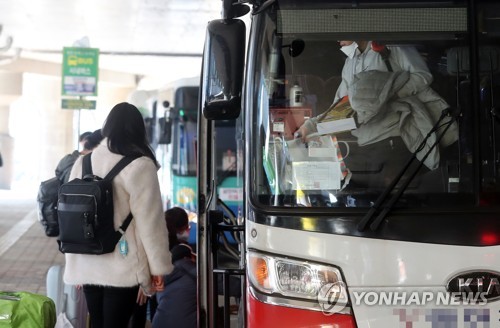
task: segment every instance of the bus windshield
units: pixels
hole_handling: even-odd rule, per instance
[[[251,189],[253,200],[262,206],[297,207],[371,207],[383,193],[389,197],[397,197],[394,207],[411,208],[494,206],[499,203],[499,120],[496,109],[499,104],[500,26],[497,19],[500,13],[500,5],[483,4],[480,26],[482,30],[473,39],[468,30],[466,2],[455,1],[427,7],[417,2],[406,3],[399,8],[385,8],[369,2],[356,8],[311,1],[298,8],[289,1],[278,1],[254,17],[253,32],[257,39],[254,49],[249,49],[249,80],[253,81],[246,91],[252,95],[250,110],[252,147],[250,159],[253,177]],[[477,56],[477,64],[468,60],[474,52]]]

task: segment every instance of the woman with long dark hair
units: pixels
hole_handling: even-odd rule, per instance
[[[116,247],[113,253],[100,255],[66,254],[66,264],[64,280],[67,284],[82,285],[88,307],[92,328],[105,328],[126,327],[134,310],[136,301],[144,301],[146,296],[162,289],[162,277],[172,271],[171,259],[157,173],[158,164],[146,138],[146,132],[142,116],[135,106],[126,102],[115,105],[110,112],[102,129],[103,141],[92,151],[91,160],[93,174],[104,177],[119,160],[125,156],[139,156],[122,170],[112,181],[113,187],[114,220],[115,228],[119,227],[131,211],[133,218],[121,241],[126,243],[126,247]],[[70,180],[82,176],[82,156],[73,165]]]
[[[148,141],[144,123],[142,116],[138,109],[134,105],[127,103],[119,103],[110,112],[102,129],[103,136],[107,138],[107,144],[110,151],[114,153],[126,156],[145,156],[150,158],[154,162],[156,166],[159,166],[153,151],[150,146]]]

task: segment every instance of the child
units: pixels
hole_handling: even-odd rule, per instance
[[[193,328],[197,326],[197,279],[196,264],[194,259],[195,255],[192,252],[191,247],[185,244],[178,244],[172,248],[172,262],[174,265],[174,271],[164,277],[164,290],[156,294],[158,305],[152,324],[153,328],[171,327],[186,328]]]
[[[187,244],[188,242],[190,231],[190,226],[187,212],[182,208],[178,207],[174,207],[165,211],[165,219],[168,231],[168,235],[170,251],[174,246],[183,243]]]

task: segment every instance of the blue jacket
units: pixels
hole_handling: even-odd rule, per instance
[[[174,268],[173,272],[165,276],[164,291],[156,293],[158,304],[157,309],[153,318],[152,328],[166,328],[170,327],[181,328],[195,328],[197,325],[197,302],[196,263],[186,258],[182,258],[174,263]]]

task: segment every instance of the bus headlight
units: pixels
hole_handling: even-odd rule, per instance
[[[303,260],[291,259],[283,257],[258,253],[254,251],[248,251],[248,271],[249,279],[253,287],[262,293],[275,296],[279,294],[288,298],[300,299],[317,302],[325,298],[329,298],[334,297],[337,304],[347,304],[348,300],[348,295],[340,271],[335,267]]]

